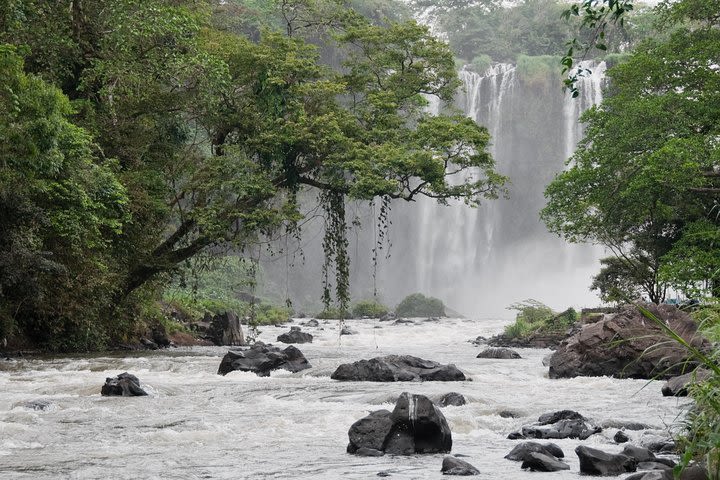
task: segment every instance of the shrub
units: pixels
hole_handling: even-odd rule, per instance
[[[326,309],[315,315],[316,318],[321,319],[344,319],[351,317],[350,312],[346,311],[341,311],[339,308],[331,307]]]
[[[517,310],[516,320],[513,324],[509,325],[505,328],[504,334],[509,337],[514,338],[522,338],[538,332],[556,333],[563,332],[577,322],[579,318],[578,314],[573,308],[569,308],[561,313],[554,312],[551,308],[536,300],[529,299],[522,302],[515,303],[508,307],[508,310]]]
[[[355,304],[352,309],[352,313],[355,318],[367,317],[374,318],[378,318],[388,313],[388,309],[385,305],[373,300],[364,300]]]
[[[470,69],[475,72],[481,74],[485,73],[489,69],[492,64],[492,59],[488,55],[482,54],[473,58],[473,59],[470,65]]]
[[[286,307],[281,307],[265,304],[261,304],[256,307],[256,316],[255,323],[258,325],[271,325],[283,323],[289,321],[292,313],[290,309]]]
[[[437,298],[427,297],[420,293],[414,293],[404,298],[396,308],[395,313],[401,317],[417,317],[440,316],[445,316],[445,308],[443,302]]]

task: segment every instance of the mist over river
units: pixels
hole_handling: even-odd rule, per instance
[[[674,423],[686,400],[661,397],[659,382],[605,378],[548,379],[541,360],[550,350],[520,349],[521,360],[494,360],[474,358],[483,347],[472,346],[467,340],[500,332],[505,322],[497,320],[444,319],[439,322],[419,322],[415,325],[394,325],[374,320],[347,321],[359,334],[339,337],[338,322],[321,322],[319,328],[302,327],[316,337],[312,344],[298,345],[314,368],[295,374],[280,370],[263,379],[252,373],[232,372],[225,377],[215,374],[226,347],[193,347],[140,353],[130,356],[110,356],[0,360],[0,479],[134,479],[267,478],[368,479],[385,470],[394,479],[439,479],[443,455],[358,457],[345,453],[350,425],[374,409],[392,409],[397,396],[404,391],[435,397],[453,391],[464,394],[469,404],[442,408],[453,434],[453,454],[461,454],[481,471],[480,479],[580,479],[578,458],[572,450],[581,443],[615,453],[621,449],[611,440],[617,429],[609,428],[587,440],[559,440],[572,470],[547,474],[520,470],[520,464],[503,458],[517,442],[505,439],[508,433],[535,421],[541,413],[568,408],[576,410],[600,424],[611,419],[646,423],[658,430],[627,431],[634,444],[655,439]],[[333,381],[329,376],[339,364],[386,354],[410,354],[443,363],[454,363],[473,380],[466,382],[384,383]],[[99,390],[106,378],[125,371],[136,374],[150,397],[102,397]],[[262,328],[260,340],[274,343],[278,334],[288,330],[288,325]],[[49,408],[40,412],[21,405],[34,399],[50,402]],[[520,418],[501,418],[500,411],[514,411]]]

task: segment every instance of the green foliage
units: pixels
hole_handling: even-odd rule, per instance
[[[351,316],[350,312],[341,310],[341,309],[334,307],[329,307],[318,313],[315,317],[319,319],[343,319],[350,318]]]
[[[388,313],[388,309],[386,306],[375,300],[364,300],[356,303],[352,308],[352,315],[356,318],[368,317],[373,318],[378,318]]]
[[[642,252],[636,252],[632,255],[624,257],[608,257],[601,259],[602,268],[598,274],[593,277],[593,281],[590,288],[599,291],[600,297],[603,302],[622,304],[627,302],[627,299],[636,299],[641,298],[644,292],[655,292],[656,284],[655,275],[650,266],[651,259],[644,257]],[[664,281],[661,294],[664,299]]]
[[[558,57],[546,55],[533,57],[525,55],[520,55],[517,59],[517,73],[519,78],[525,83],[536,89],[541,88],[547,89],[557,87],[556,83],[559,72],[558,61]]]
[[[445,316],[445,307],[442,301],[433,297],[427,297],[420,293],[414,293],[404,298],[395,309],[395,313],[400,317],[441,317]]]
[[[525,338],[536,333],[559,333],[564,332],[578,321],[579,317],[578,313],[572,308],[570,308],[560,313],[554,312],[551,308],[536,300],[529,299],[522,302],[515,303],[506,308],[517,311],[515,322],[505,327],[504,334],[511,338]]]
[[[490,68],[492,64],[492,60],[490,56],[485,54],[481,54],[474,57],[470,64],[470,68],[475,72],[481,74],[485,72]]]

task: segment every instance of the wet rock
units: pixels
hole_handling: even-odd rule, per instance
[[[415,323],[413,320],[405,318],[399,318],[393,322],[393,325],[412,324],[414,325]]]
[[[649,472],[642,472],[631,475],[625,478],[625,480],[674,480],[673,474],[668,471],[653,471]]]
[[[444,475],[471,476],[480,474],[479,470],[469,463],[453,456],[447,456],[443,459],[441,471]]]
[[[576,333],[565,340],[560,344],[550,360],[549,373],[550,378],[566,378],[578,376],[611,376],[619,378],[637,378],[641,379],[666,378],[681,374],[683,369],[691,368],[697,364],[689,355],[688,351],[674,342],[668,342],[664,332],[652,321],[644,317],[634,305],[622,308],[617,314],[607,314],[598,322],[585,325]],[[702,350],[709,349],[709,343],[697,334],[697,325],[688,314],[670,305],[660,305],[648,304],[647,308],[664,321],[691,345]]]
[[[474,339],[468,341],[475,345],[482,345],[487,343],[487,338],[483,336],[479,336]]]
[[[354,453],[359,456],[363,456],[374,457],[383,456],[385,452],[378,450],[364,447],[359,449],[355,452]]]
[[[582,445],[576,447],[575,451],[580,461],[580,473],[590,475],[599,475],[603,476],[610,475],[619,475],[624,473],[636,471],[637,463],[635,459],[622,454],[613,454],[609,453]]]
[[[357,331],[345,325],[341,328],[340,335],[354,335],[358,333]]]
[[[313,336],[310,334],[301,331],[300,327],[292,326],[289,332],[282,334],[277,337],[277,341],[284,343],[311,343],[313,340]]]
[[[633,431],[646,430],[654,428],[649,425],[642,423],[633,421],[617,420],[606,420],[599,425],[603,428],[614,428]]]
[[[377,473],[378,478],[379,477],[387,477],[391,476],[391,473],[387,471],[381,471]]]
[[[171,346],[171,341],[163,324],[157,324],[151,329],[152,335],[152,340],[158,347],[162,348],[166,348]]]
[[[134,375],[124,372],[115,377],[108,377],[101,389],[101,395],[106,396],[144,396],[148,395],[140,386],[139,379]]]
[[[405,391],[398,399],[392,413],[385,410],[380,410],[372,413],[354,423],[348,431],[349,441],[347,452],[355,454],[361,449],[371,449],[390,454],[401,455],[428,453],[446,453],[450,451],[452,446],[452,436],[446,420],[441,411],[426,396],[409,394]]]
[[[661,440],[647,443],[644,446],[654,453],[676,453],[677,448],[675,443],[671,440]]]
[[[383,322],[388,321],[392,321],[396,319],[398,317],[392,312],[388,312],[380,317],[379,320],[379,321]]]
[[[624,446],[622,453],[627,456],[635,459],[638,463],[643,462],[653,461],[655,458],[655,456],[649,449],[628,444]]]
[[[442,407],[453,406],[461,406],[467,403],[465,398],[462,394],[455,392],[451,392],[442,396],[438,402],[438,405]]]
[[[516,432],[510,432],[512,433],[508,434],[507,439],[514,440],[523,439],[527,438],[520,432]]]
[[[619,443],[624,443],[629,441],[629,437],[623,431],[619,430],[618,430],[614,436],[613,438],[616,443],[621,444]]]
[[[537,442],[527,441],[529,442],[523,442],[515,446],[504,458],[514,461],[526,461],[529,457],[530,453],[540,453],[551,457],[562,458],[564,457],[564,453],[558,445],[551,443],[541,444]]]
[[[688,386],[695,383],[699,383],[709,378],[709,373],[707,370],[699,369],[694,372],[686,373],[686,374],[671,378],[665,383],[661,390],[663,396],[688,396]]]
[[[443,365],[436,362],[421,359],[417,357],[406,355],[401,356],[395,355],[390,355],[383,357],[378,357],[368,360],[362,360],[349,364],[341,364],[331,376],[332,379],[344,381],[369,381],[384,382],[407,381],[462,381],[466,379],[463,373],[453,365]]]
[[[432,323],[436,323],[440,321],[441,320],[437,317],[429,317],[424,320],[425,323],[431,322]]]
[[[555,457],[537,452],[530,452],[527,457],[523,462],[521,466],[522,469],[529,469],[533,471],[552,472],[571,469],[568,465],[556,459]]]
[[[32,410],[39,411],[44,411],[49,409],[52,403],[46,400],[33,400],[19,403],[14,405],[14,407],[20,407]]]
[[[583,440],[594,434],[601,432],[602,429],[590,423],[587,419],[577,412],[565,410],[540,415],[537,424],[522,427],[522,435],[528,438],[545,439],[553,439],[576,438]]]
[[[517,412],[512,411],[508,410],[503,410],[497,413],[502,418],[519,418],[523,416],[523,415]]]
[[[536,333],[529,336],[521,338],[513,337],[509,337],[503,334],[496,335],[487,340],[487,344],[494,347],[525,348],[556,348],[568,335],[564,332],[556,333]]]
[[[639,462],[637,466],[638,470],[642,470],[661,471],[670,470],[673,468],[661,462],[649,461],[644,462]]]
[[[233,312],[225,312],[212,317],[206,334],[208,339],[216,345],[223,346],[241,346],[246,344],[239,317]]]
[[[235,370],[244,371],[250,371],[255,373],[259,376],[269,376],[270,372],[274,370],[281,369],[287,370],[294,373],[312,367],[300,350],[291,345],[282,350],[280,348],[265,344],[261,342],[256,342],[253,346],[248,349],[238,350],[230,350],[223,358],[218,370],[218,374],[223,375]]]
[[[318,320],[314,319],[311,319],[307,321],[302,323],[301,325],[303,326],[310,327],[319,327],[319,323]]]
[[[520,359],[521,357],[518,353],[513,350],[506,348],[488,348],[478,354],[476,358],[497,359]]]
[[[158,345],[154,342],[153,341],[143,337],[143,338],[140,339],[140,344],[141,344],[143,348],[150,350],[155,350],[159,349]]]

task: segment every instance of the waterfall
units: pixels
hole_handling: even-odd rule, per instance
[[[419,292],[441,298],[449,307],[466,315],[512,316],[505,308],[515,302],[533,297],[559,310],[571,306],[595,305],[599,300],[589,289],[592,275],[599,269],[600,249],[586,245],[571,245],[549,233],[539,219],[539,212],[545,203],[543,193],[548,183],[562,170],[582,136],[582,125],[577,122],[582,112],[601,101],[605,64],[582,63],[580,67],[592,69],[592,75],[580,78],[580,97],[573,99],[562,91],[559,77],[550,74],[541,78],[520,70],[512,64],[495,64],[482,74],[463,69],[458,73],[463,85],[454,106],[488,129],[491,136],[490,152],[496,161],[498,171],[510,178],[508,198],[484,201],[479,208],[471,208],[461,202],[450,202],[449,208],[422,196],[416,203],[397,202],[393,204],[390,219],[390,257],[380,254],[376,273],[370,262],[376,239],[372,209],[362,204],[353,204],[347,209],[360,220],[364,229],[350,233],[352,294],[354,299],[371,298],[376,285],[381,301],[393,307],[406,295]],[[291,298],[299,306],[314,304],[308,313],[318,308],[320,293],[321,237],[318,226],[304,226],[304,251],[307,261],[302,265],[295,263],[289,283]],[[263,264],[269,281],[277,286],[287,281],[285,273],[267,261]],[[428,112],[438,114],[444,107],[437,97],[428,97]],[[465,176],[477,175],[475,171],[466,171]]]

